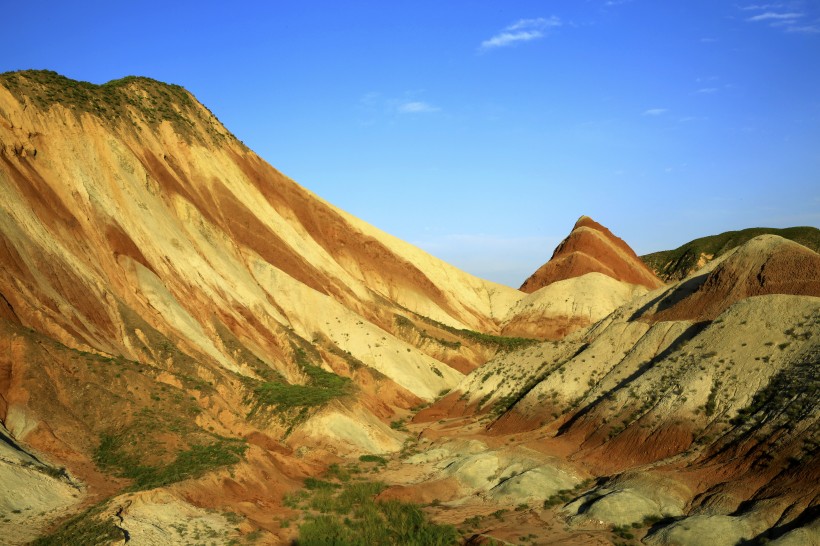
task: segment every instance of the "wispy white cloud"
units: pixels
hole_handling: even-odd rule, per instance
[[[758,5],[756,4],[743,6],[739,9],[746,11],[760,11],[774,9],[779,9],[785,6],[781,3],[773,3],[769,4],[762,4]]]
[[[552,16],[547,18],[521,19],[506,27],[500,32],[488,39],[482,42],[479,49],[483,51],[496,48],[508,46],[521,42],[526,42],[536,40],[544,37],[549,29],[562,26],[562,22],[557,16]]]
[[[820,24],[816,25],[796,26],[790,26],[786,28],[786,32],[794,33],[798,33],[815,34],[820,33]]]
[[[401,113],[406,113],[410,114],[415,113],[430,113],[440,111],[440,108],[433,106],[426,102],[420,101],[410,101],[399,104],[397,110]]]
[[[540,31],[520,31],[518,32],[503,32],[494,36],[491,38],[482,42],[481,47],[483,49],[489,49],[511,45],[517,42],[523,42],[535,40],[543,37],[545,35]]]
[[[707,88],[702,88],[697,90],[696,93],[701,94],[711,94],[715,93],[720,89],[713,87],[709,87]]]
[[[556,16],[552,16],[547,18],[521,19],[504,29],[506,31],[515,31],[525,29],[544,29],[561,26],[562,24],[561,20]]]
[[[803,14],[799,13],[792,12],[784,13],[770,12],[767,12],[750,17],[746,20],[751,22],[768,21],[773,21],[794,20],[803,17]]]
[[[800,11],[804,6],[797,4],[775,3],[777,4],[756,4],[740,7],[739,9],[749,12],[759,12],[755,14],[745,18],[745,21],[755,24],[766,24],[772,28],[776,28],[789,33],[798,33],[811,34],[820,33],[820,21],[816,21],[808,22],[805,20],[806,14]]]
[[[642,115],[645,116],[658,116],[662,115],[667,112],[668,112],[668,109],[662,108],[651,108],[653,109],[648,109],[643,112]]]
[[[393,118],[398,115],[426,114],[440,112],[442,108],[424,100],[420,100],[419,96],[424,90],[405,91],[402,97],[388,96],[378,92],[368,92],[359,98],[358,109],[362,117],[361,123],[365,125],[372,125],[380,119]]]

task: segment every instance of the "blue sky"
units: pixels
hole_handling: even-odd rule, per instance
[[[820,225],[820,3],[814,0],[762,3],[711,0],[397,1],[303,1],[253,2],[41,2],[8,18],[0,35],[0,71],[42,67],[97,84],[133,73],[183,85],[209,107],[234,134],[281,171],[337,206],[474,274],[516,287],[543,262],[581,214],[590,215],[626,240],[638,253],[673,248],[693,238],[732,229],[760,226]]]

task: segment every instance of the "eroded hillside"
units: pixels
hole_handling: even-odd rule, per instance
[[[49,71],[0,74],[0,482],[0,539],[8,543],[79,544],[291,543],[335,535],[346,542],[444,544],[495,539],[518,543],[610,544],[621,543],[692,544],[717,531],[728,539],[800,540],[817,535],[817,360],[820,349],[820,263],[815,252],[775,237],[753,239],[681,282],[663,287],[621,239],[584,216],[526,293],[473,277],[352,217],[297,185],[246,148],[183,88],[133,76],[101,85],[69,80]]]
[[[123,487],[146,489],[173,483],[253,457],[253,437],[289,453],[293,447],[315,446],[317,461],[331,453],[384,452],[400,448],[403,436],[388,426],[396,413],[433,399],[510,342],[498,336],[501,320],[522,293],[468,275],[357,220],[301,188],[248,150],[184,89],[143,78],[125,78],[101,86],[69,80],[50,72],[28,71],[0,76],[0,263],[0,317],[3,334],[0,416],[11,437],[63,467],[92,503]],[[17,515],[6,522],[18,528]]]
[[[738,231],[732,231],[696,239],[682,245],[676,249],[651,253],[640,257],[659,277],[668,282],[681,280],[705,265],[712,260],[755,237],[768,234],[775,235],[794,241],[816,252],[820,252],[820,230],[814,227],[805,226],[780,229],[774,228],[751,228]]]
[[[576,544],[643,541],[648,544],[759,543],[807,544],[817,540],[817,517],[820,429],[817,410],[820,334],[820,255],[778,236],[761,236],[746,243],[683,281],[636,298],[590,328],[558,342],[546,342],[497,357],[468,376],[451,394],[417,415],[415,420],[434,429],[466,423],[482,425],[473,438],[485,447],[465,449],[443,441],[439,469],[464,468],[460,461],[469,460],[469,472],[455,471],[465,498],[478,489],[484,506],[503,492],[519,491],[528,502],[528,510],[547,525],[560,526],[553,536]],[[503,537],[518,533],[513,524],[481,520],[482,524]],[[531,462],[522,465],[514,450],[528,450]]]

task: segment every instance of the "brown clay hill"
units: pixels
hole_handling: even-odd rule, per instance
[[[730,252],[703,269],[702,273],[682,282],[677,288],[661,296],[640,314],[655,321],[672,320],[688,320],[699,321],[712,320],[737,301],[753,296],[780,294],[820,296],[820,255],[804,246],[775,235],[760,235]]]
[[[550,260],[542,266],[522,284],[520,290],[530,293],[557,281],[578,277],[591,272],[597,272],[630,284],[640,285],[650,289],[658,288],[663,284],[639,258],[631,248],[621,239],[617,237],[608,229],[586,216],[581,216],[568,237],[562,241],[555,250]]]

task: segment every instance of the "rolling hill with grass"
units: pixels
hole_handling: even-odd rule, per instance
[[[758,236],[770,234],[794,241],[815,251],[820,253],[820,230],[814,227],[803,226],[779,229],[775,228],[750,228],[737,231],[730,231],[715,235],[699,238],[684,244],[674,250],[660,251],[644,255],[640,257],[653,272],[666,282],[674,281],[683,279],[710,261]]]

